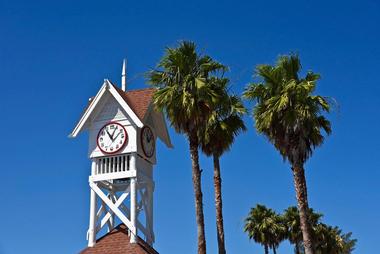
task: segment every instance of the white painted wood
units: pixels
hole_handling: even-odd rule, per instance
[[[102,203],[96,214],[96,221],[100,219],[102,214],[105,212],[106,212],[105,207],[103,205],[103,203]]]
[[[88,121],[92,123],[105,122],[110,121],[110,119],[119,120],[127,119],[130,123],[132,123],[132,119],[128,116],[126,112],[109,91],[107,90],[103,95],[101,99],[98,103],[97,106],[92,113]]]
[[[109,220],[107,220],[107,232],[110,232],[111,227],[112,227]],[[102,206],[106,207],[106,205],[104,201],[102,199]],[[109,198],[109,195],[107,195],[107,198]]]
[[[112,211],[109,211],[102,219],[100,224],[100,228],[102,228],[114,214]],[[124,201],[128,196],[129,194],[129,189],[128,192],[124,192],[119,198],[116,202],[114,202],[116,207],[119,207]]]
[[[131,178],[136,177],[136,171],[131,170],[129,171],[120,172],[110,173],[106,173],[98,175],[93,176],[89,176],[89,180],[94,181],[92,182],[105,181],[103,180],[118,179]]]
[[[131,154],[123,154],[117,155],[107,157],[93,158],[93,160],[96,164],[94,173],[90,177],[91,181],[96,181],[111,180],[124,178],[135,177],[136,175],[136,170],[132,170],[129,166],[129,161],[131,158]]]
[[[91,189],[90,196],[90,217],[88,235],[88,245],[89,247],[93,247],[95,245],[96,241],[96,234],[95,230],[96,220],[96,205],[97,207],[96,200],[96,195],[94,191],[94,190]],[[92,165],[92,171],[94,174],[95,170],[96,164],[93,160]]]
[[[133,224],[133,229],[131,229],[131,233],[130,242],[132,243],[136,243],[137,241],[137,232],[136,228],[137,212],[137,181],[136,177],[130,179],[130,191],[131,189],[130,196],[130,201],[131,213],[130,217],[132,226]],[[132,154],[131,157],[130,162],[130,166],[131,170],[136,170],[136,154]]]
[[[148,231],[145,227],[137,218],[136,225],[136,226],[140,232],[142,232],[146,237],[149,233]],[[130,217],[131,212],[129,208],[123,204],[122,205],[121,203],[120,208],[127,216],[128,217]]]
[[[89,145],[88,156],[93,160],[89,177],[90,191],[90,220],[88,234],[88,246],[94,246],[96,242],[96,234],[107,225],[109,231],[114,228],[116,217],[120,219],[127,227],[131,233],[131,242],[137,242],[137,234],[143,234],[148,244],[152,245],[155,240],[153,228],[153,194],[154,190],[153,171],[153,166],[156,162],[156,150],[151,158],[147,158],[143,152],[141,147],[140,132],[142,127],[146,125],[150,126],[155,135],[155,142],[159,137],[168,147],[172,147],[163,113],[155,111],[152,102],[143,119],[139,119],[109,80],[105,80],[101,88],[93,99],[70,135],[70,137],[75,137],[85,130],[89,130]],[[128,134],[128,142],[117,155],[105,155],[98,149],[96,140],[100,129],[111,121],[116,121],[125,127]],[[122,90],[126,90],[126,61],[123,61]],[[143,224],[139,219],[143,212],[145,216]]]
[[[142,122],[137,116],[135,113],[120,95],[119,93],[111,83],[110,81],[106,79],[103,84],[103,85],[95,97],[91,102],[89,106],[84,113],[72,132],[72,133],[68,136],[73,138],[77,136],[82,130],[87,129],[83,127],[87,124],[87,122],[105,93],[107,91],[112,95],[121,106],[129,117],[130,117],[133,123],[140,128],[144,126]]]
[[[112,180],[106,180],[95,182],[90,181],[91,190],[94,190],[101,200],[101,205],[96,215],[96,219],[99,223],[95,229],[95,236],[106,224],[108,231],[113,230],[115,221],[114,217],[115,215],[127,226],[131,233],[131,242],[136,242],[138,231],[144,235],[147,243],[152,245],[155,239],[153,229],[153,199],[152,201],[154,187],[154,183],[151,177],[147,177],[142,172],[138,172],[138,177],[134,177],[129,181],[119,183]],[[131,156],[130,169],[135,168],[137,155],[133,154]],[[144,224],[139,221],[138,216],[141,211],[145,211],[145,219]],[[131,195],[130,209],[123,203],[129,195]],[[130,225],[124,222],[126,218],[129,221]],[[120,198],[115,192],[121,192]],[[116,214],[115,209],[118,209],[120,213]],[[109,194],[103,192],[100,188],[102,188]],[[103,219],[99,217],[104,213]],[[135,190],[135,194],[132,193],[134,188]],[[140,196],[136,194],[140,192]],[[98,190],[94,187],[97,186]]]
[[[90,185],[91,189],[93,189],[100,198],[118,217],[131,231],[132,233],[137,231],[135,227],[131,222],[120,210],[102,191],[97,185],[96,183],[90,181]]]
[[[120,95],[118,91],[111,85],[110,86],[109,91],[116,99],[126,112],[128,116],[130,116],[132,120],[137,127],[142,128],[144,125],[140,119],[139,119],[135,113],[129,106],[125,101]]]
[[[153,173],[153,166],[150,162],[139,156],[137,158],[137,164],[136,168],[138,169],[139,175],[140,173],[149,178],[152,179]]]
[[[149,233],[147,237],[147,243],[151,245],[152,245],[155,239],[154,238],[153,218],[153,184],[149,184],[147,187],[147,194],[146,207],[147,205],[146,212],[146,225],[148,229]]]
[[[109,232],[113,230],[115,225],[114,226],[115,222],[115,215],[111,210],[111,215],[108,221],[109,221]],[[117,202],[117,199],[115,199],[115,195],[114,193],[110,193],[109,195],[111,200],[114,204]]]

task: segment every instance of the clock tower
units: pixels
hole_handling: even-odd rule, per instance
[[[87,106],[69,137],[75,138],[83,131],[89,132],[89,143],[88,156],[91,161],[91,167],[89,179],[90,195],[90,206],[89,225],[87,236],[89,249],[96,248],[98,235],[102,229],[106,228],[108,232],[121,228],[128,234],[128,238],[131,244],[136,243],[140,240],[144,240],[147,245],[151,247],[155,239],[153,227],[153,194],[155,186],[153,175],[156,162],[156,142],[158,138],[169,147],[172,147],[163,113],[155,111],[152,103],[152,99],[155,89],[151,88],[136,90],[126,90],[126,62],[124,59],[123,66],[121,88],[116,86],[106,79],[95,96],[90,98]],[[121,223],[122,227],[116,226]]]

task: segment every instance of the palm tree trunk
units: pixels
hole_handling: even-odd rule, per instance
[[[224,232],[223,217],[222,206],[221,179],[220,169],[219,156],[218,156],[214,154],[213,156],[214,168],[214,188],[215,196],[216,216],[217,238],[218,242],[218,246],[219,254],[226,254],[225,245]]]
[[[293,171],[294,183],[296,191],[296,195],[298,206],[299,213],[300,217],[300,222],[303,239],[304,244],[305,254],[314,254],[313,246],[312,242],[311,233],[311,227],[309,223],[309,219],[308,210],[309,210],[307,194],[307,189],[304,169],[303,166],[293,165],[292,170]]]
[[[264,245],[265,254],[269,254],[269,250],[268,245]]]
[[[273,254],[276,254],[276,247],[273,246]]]
[[[198,254],[206,254],[206,249],[205,228],[204,221],[203,204],[203,200],[201,188],[201,173],[199,165],[198,144],[198,139],[196,133],[189,136],[189,141],[190,151],[192,163],[192,177],[195,197],[196,219],[197,224],[198,246]]]

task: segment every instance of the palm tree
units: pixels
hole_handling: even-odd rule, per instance
[[[247,112],[240,98],[236,96],[228,94],[227,89],[228,79],[224,78],[214,79],[214,84],[220,86],[220,91],[224,93],[224,99],[217,107],[209,118],[205,130],[201,129],[199,132],[200,142],[202,151],[208,156],[213,156],[214,172],[214,191],[215,195],[216,217],[217,237],[219,254],[226,254],[225,246],[224,229],[223,221],[222,204],[221,181],[220,163],[219,160],[222,155],[231,148],[235,138],[239,133],[246,130],[246,128],[241,116]]]
[[[248,233],[249,238],[260,244],[264,246],[265,254],[269,254],[269,248],[273,249],[275,254],[277,248],[279,244],[284,238],[286,232],[286,228],[281,222],[280,216],[275,213],[272,209],[267,208],[263,205],[258,204],[255,208],[251,208],[250,212],[248,216],[245,220],[245,224],[244,231]]]
[[[322,254],[326,253],[333,254],[341,254],[341,252],[343,248],[343,242],[338,231],[336,227],[332,227],[327,225],[323,223],[319,223],[321,224],[318,224],[314,232],[314,236],[315,248],[317,254]]]
[[[322,114],[324,111],[329,113],[330,106],[326,98],[318,95],[313,95],[316,87],[316,83],[320,76],[310,71],[306,74],[305,78],[300,78],[299,73],[301,69],[300,58],[296,55],[280,56],[275,66],[267,65],[261,65],[256,68],[257,75],[262,78],[262,82],[250,84],[244,93],[245,97],[252,100],[256,100],[257,104],[254,109],[254,116],[256,123],[256,128],[259,133],[264,134],[280,153],[284,159],[289,161],[292,168],[298,206],[300,217],[300,221],[304,245],[306,254],[314,254],[311,232],[311,228],[309,224],[307,190],[304,165],[308,158],[312,155],[314,148],[321,145],[324,140],[322,130],[329,135],[331,131],[330,123]]]
[[[298,207],[292,206],[285,210],[282,216],[287,229],[287,234],[286,238],[288,239],[290,243],[295,245],[294,252],[295,250],[295,254],[299,254],[303,253],[302,234],[302,232],[300,226],[300,218],[299,213],[297,208]],[[318,225],[323,215],[319,213],[314,212],[313,208],[309,208],[309,212],[308,210],[310,224],[313,229],[314,230]]]
[[[320,213],[316,213],[313,209],[309,208],[309,219],[312,230],[312,236],[314,244],[315,252],[318,254],[323,254],[327,253],[332,254],[350,254],[354,249],[357,239],[351,239],[352,233],[343,234],[341,230],[337,227],[333,227],[325,224],[321,222],[323,215]],[[293,206],[285,210],[282,216],[285,224],[287,228],[287,239],[291,242],[289,243],[295,244],[295,254],[300,254],[304,253],[304,248],[302,242],[302,232],[300,226],[300,220],[299,213],[297,207]]]
[[[148,73],[148,78],[150,83],[157,88],[153,98],[153,102],[157,110],[164,111],[171,124],[177,132],[185,134],[188,140],[192,164],[192,176],[195,198],[196,220],[197,224],[198,246],[198,254],[206,254],[206,242],[204,228],[203,200],[201,186],[201,174],[198,151],[199,143],[197,130],[204,127],[209,116],[212,112],[214,107],[218,104],[220,94],[216,86],[212,86],[209,81],[213,74],[220,71],[224,72],[226,67],[215,61],[210,56],[200,55],[196,52],[196,45],[192,42],[183,41],[179,43],[178,48],[167,48],[165,54],[160,61],[156,70],[153,70]]]
[[[287,237],[290,243],[295,245],[294,250],[295,250],[295,254],[301,254],[302,237],[302,233],[300,229],[300,222],[299,215],[297,207],[288,207],[290,208],[286,209],[283,215],[284,222],[287,228]]]
[[[287,229],[282,216],[277,214],[275,214],[274,219],[275,223],[274,232],[275,237],[272,239],[271,244],[272,249],[274,254],[276,254],[276,251],[279,246],[281,242],[285,240],[287,236]]]
[[[352,239],[352,232],[346,233],[341,233],[340,231],[340,236],[343,242],[342,254],[351,254],[355,248],[356,242],[357,244],[357,239]]]
[[[335,226],[335,227],[330,226],[323,223],[319,223],[315,229],[314,236],[316,244],[315,248],[317,254],[322,254],[326,253],[333,254],[350,254],[354,249],[357,239],[351,239],[352,233],[344,234],[343,235],[342,230]]]

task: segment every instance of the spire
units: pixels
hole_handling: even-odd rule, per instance
[[[123,59],[122,75],[121,81],[122,87],[121,87],[123,91],[126,91],[126,68],[127,60],[125,59]]]

